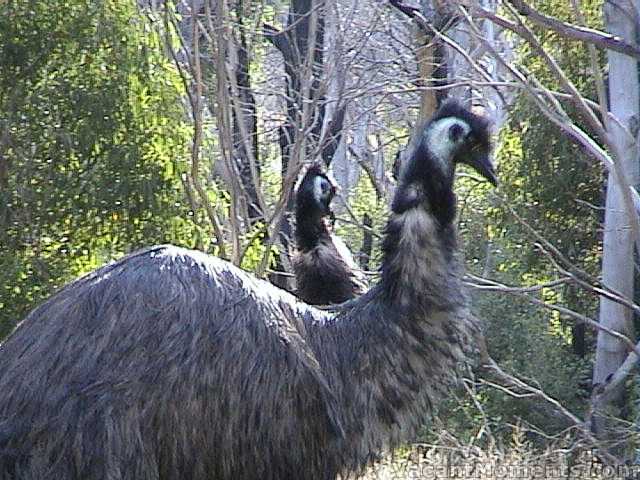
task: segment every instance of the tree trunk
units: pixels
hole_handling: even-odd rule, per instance
[[[373,248],[373,237],[371,229],[373,226],[373,222],[371,217],[367,212],[363,216],[363,225],[368,228],[364,230],[363,241],[361,250],[362,254],[361,258],[360,265],[363,270],[368,271],[372,269],[370,264]]]
[[[286,29],[281,32],[270,26],[265,26],[266,38],[270,40],[283,56],[286,78],[287,118],[280,131],[280,139],[282,154],[283,179],[286,175],[291,157],[293,144],[302,140],[295,133],[308,131],[310,143],[305,140],[305,154],[318,141],[324,118],[324,99],[320,92],[320,77],[323,69],[324,21],[325,10],[323,0],[293,0],[289,11]],[[316,110],[307,112],[306,119],[302,114],[309,108]],[[314,26],[312,20],[313,15],[317,15]],[[311,125],[305,124],[311,121]]]
[[[448,68],[445,47],[441,39],[433,33],[418,29],[417,36],[418,47],[416,53],[420,81],[424,89],[421,96],[420,113],[420,120],[430,118],[447,96],[447,90],[440,88],[447,84]],[[453,16],[447,11],[448,7],[438,0],[421,0],[421,6],[422,14],[436,30],[444,30],[453,23]]]
[[[447,98],[448,92],[444,87],[448,84],[448,65],[446,48],[442,41],[435,32],[444,32],[457,23],[457,17],[451,10],[451,5],[440,0],[421,0],[420,8],[410,7],[397,0],[391,0],[390,4],[409,17],[415,18],[417,12],[425,19],[428,27],[418,21],[416,36],[416,58],[418,70],[418,86],[422,88],[420,99],[420,105],[418,123],[431,117],[440,105]],[[393,166],[393,177],[397,176],[406,157],[411,154],[411,150],[409,146],[397,154]]]
[[[250,58],[245,29],[244,20],[250,13],[246,0],[239,0],[235,5],[237,27],[237,62],[235,66],[235,73],[237,88],[237,97],[233,101],[238,102],[241,119],[233,109],[233,140],[234,154],[246,196],[248,216],[251,224],[263,218],[264,212],[261,211],[258,195],[260,172],[260,168],[257,129],[257,107],[251,84],[250,69]],[[252,161],[256,179],[252,173]],[[243,138],[245,131],[249,138]],[[244,125],[239,124],[244,121]]]
[[[446,85],[447,81],[447,66],[444,46],[441,40],[431,35],[427,35],[424,31],[418,29],[417,38],[418,47],[416,53],[419,75],[419,80],[423,90],[421,96],[419,119],[424,120],[430,118],[435,112],[444,99],[448,96],[446,89],[436,88]]]
[[[634,268],[633,241],[629,218],[631,212],[627,212],[622,195],[621,187],[611,171],[607,181],[603,246],[602,278],[605,285],[619,292],[627,298],[633,298],[634,284]],[[638,118],[639,99],[638,65],[634,58],[608,50],[610,111],[631,131]],[[626,345],[605,332],[598,331],[593,385],[604,384],[623,362],[627,354]],[[631,185],[636,185],[638,177],[638,146],[636,141],[631,140],[615,122],[609,122],[611,137],[616,146],[614,156]],[[634,10],[630,1],[617,2],[607,1],[604,8],[606,26],[609,32],[632,44],[636,42],[636,26],[633,17],[626,13]],[[632,310],[601,296],[599,318],[600,325],[624,334],[633,339]],[[611,421],[605,421],[603,416],[594,415],[593,429],[602,438],[613,438]],[[607,405],[595,406],[610,413],[617,413],[616,409],[623,400],[623,388],[613,396],[613,401]]]

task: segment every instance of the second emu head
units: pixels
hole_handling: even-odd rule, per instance
[[[337,187],[331,178],[325,172],[321,165],[316,163],[310,166],[301,180],[296,190],[296,207],[297,211],[302,211],[306,216],[323,217],[332,215],[330,205],[337,191]]]

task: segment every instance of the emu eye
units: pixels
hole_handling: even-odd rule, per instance
[[[464,133],[464,129],[459,123],[455,123],[449,127],[449,137],[452,142],[456,143],[460,140],[461,140],[465,132]]]
[[[319,176],[314,179],[314,196],[317,201],[321,201],[323,202],[330,198],[332,190],[332,186],[329,180],[325,177]]]

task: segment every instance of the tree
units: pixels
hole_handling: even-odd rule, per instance
[[[638,155],[637,127],[640,116],[640,84],[638,78],[638,63],[636,58],[610,50],[607,54],[609,66],[608,87],[609,110],[617,122],[609,120],[613,160],[618,166],[608,172],[604,225],[602,271],[602,283],[628,299],[634,299],[634,239],[634,232],[632,227],[634,211],[630,211],[623,195],[624,185],[616,175],[624,175],[629,185],[637,185],[640,165]],[[623,363],[628,354],[627,346],[619,339],[600,331],[598,336],[593,378],[594,385],[604,385]],[[632,45],[637,45],[637,2],[628,1],[624,2],[605,1],[604,9],[606,31]],[[632,309],[601,296],[600,303],[599,321],[602,326],[634,339]],[[606,434],[606,421],[596,416],[595,428],[598,433]],[[618,387],[608,401],[619,404],[623,397],[623,389]],[[597,404],[598,409],[607,405]]]
[[[139,15],[134,2],[76,0],[47,2],[0,2],[0,172],[0,284],[0,334],[6,334],[25,311],[66,281],[118,255],[151,242],[172,241],[182,243],[197,229],[188,219],[180,181],[187,137],[180,100],[182,93],[180,80],[164,55],[161,41],[145,17]]]

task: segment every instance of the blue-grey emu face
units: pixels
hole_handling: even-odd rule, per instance
[[[489,122],[483,117],[463,108],[459,103],[454,101],[446,103],[440,108],[431,121],[432,125],[431,133],[432,145],[440,145],[441,152],[438,152],[442,158],[449,158],[454,165],[460,163],[468,165],[474,169],[495,186],[497,186],[497,177],[491,159],[491,140]],[[441,142],[435,141],[437,137]]]
[[[295,197],[299,207],[309,210],[308,214],[314,212],[324,215],[331,214],[330,205],[335,195],[337,190],[334,184],[319,165],[312,165],[308,170],[300,183]]]
[[[455,162],[469,165],[496,187],[497,185],[497,177],[491,159],[491,145],[488,131],[474,131],[472,128],[466,135],[466,139],[460,143],[461,145],[454,157]],[[450,134],[453,135],[461,135],[456,130]]]
[[[316,176],[313,180],[313,194],[316,201],[319,205],[324,205],[327,209],[335,193],[335,189],[329,180],[326,176],[322,175],[323,176]]]

